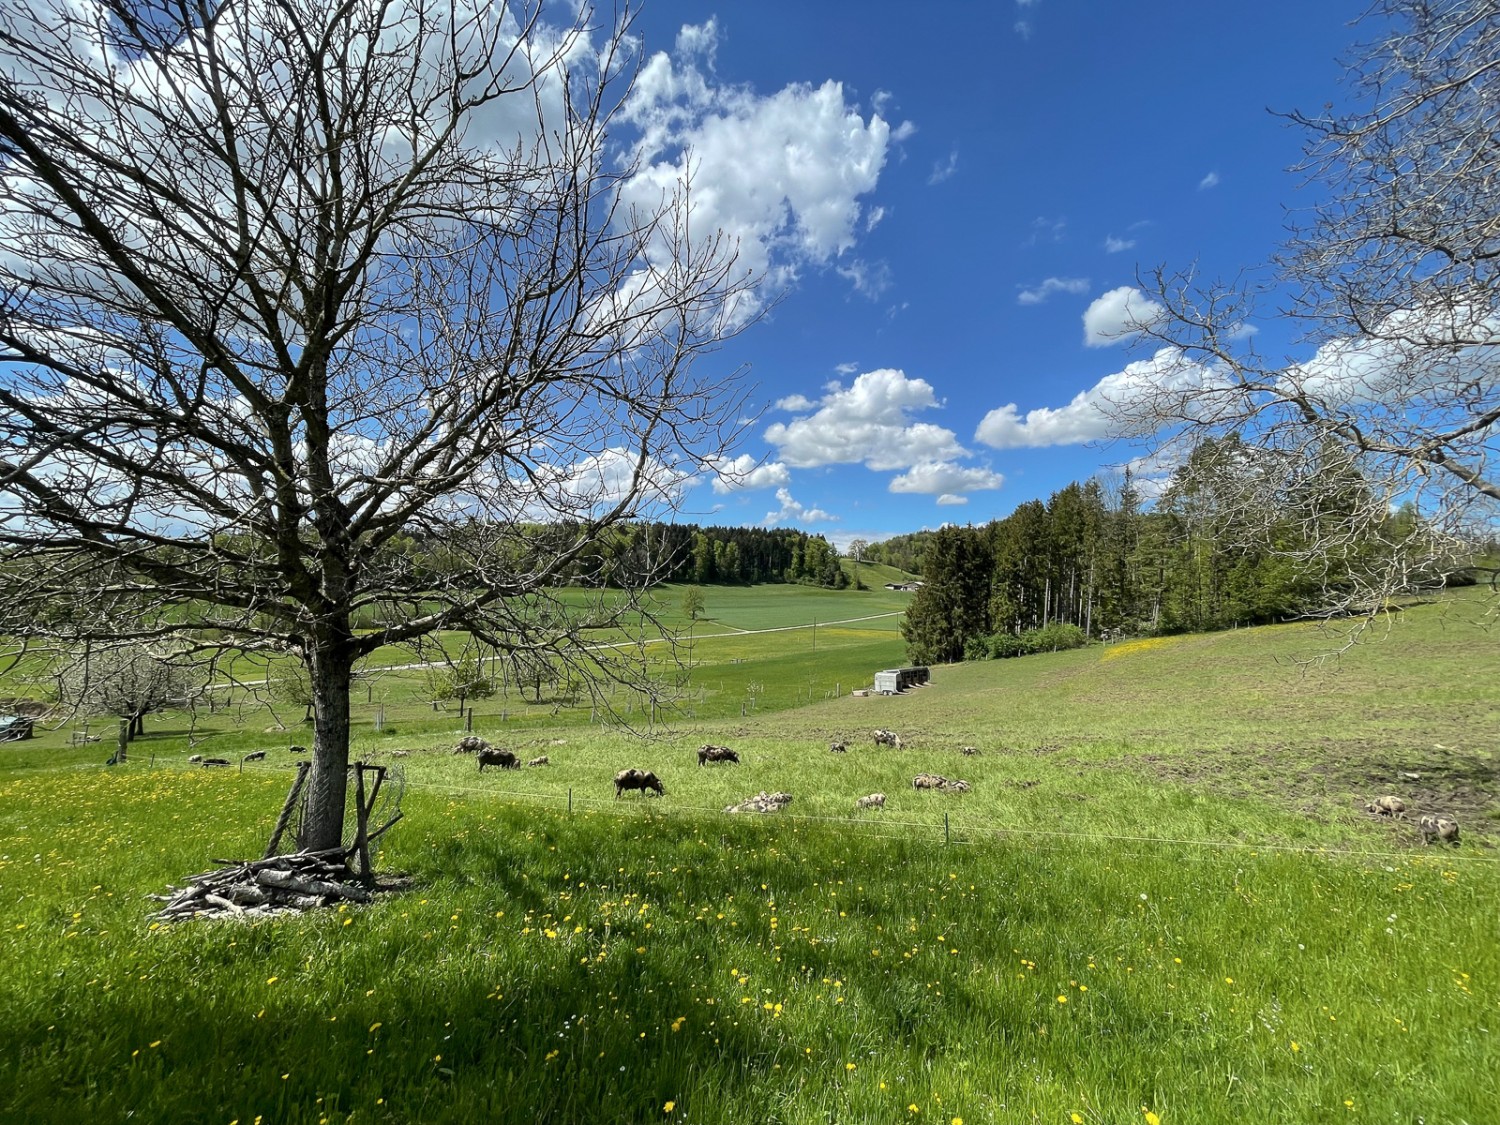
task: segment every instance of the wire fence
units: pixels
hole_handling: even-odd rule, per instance
[[[977,829],[969,822],[951,823],[947,812],[942,822],[905,820],[874,812],[862,819],[781,811],[773,817],[738,813],[736,819],[753,818],[764,824],[791,823],[814,825],[836,825],[871,840],[908,841],[926,836],[941,836],[947,845],[964,846],[996,845],[1019,840],[1033,846],[1052,844],[1149,845],[1155,848],[1200,849],[1207,854],[1194,855],[1185,850],[1179,858],[1206,861],[1212,853],[1289,854],[1325,859],[1371,861],[1408,861],[1421,853],[1347,848],[1265,841],[1199,839],[1022,827],[986,827]],[[623,806],[618,800],[577,795],[571,787],[565,794],[507,790],[432,781],[416,781],[404,778],[405,792],[441,794],[499,803],[553,805],[571,814],[580,808],[627,817],[640,802],[633,800]],[[726,816],[722,808],[654,801],[652,811],[658,815],[721,819]],[[1443,850],[1443,864],[1500,865],[1500,857]],[[252,772],[286,774],[286,768],[256,763],[241,768]],[[1156,858],[1155,852],[1114,852],[1120,857]]]

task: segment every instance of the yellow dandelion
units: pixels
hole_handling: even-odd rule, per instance
[[[915,1104],[913,1103],[908,1105],[908,1111],[912,1114],[920,1114],[920,1108]]]
[[[664,1112],[669,1114],[673,1112],[676,1104],[674,1100],[669,1100],[664,1103],[663,1110]]]
[[[1066,995],[1060,994],[1056,997],[1058,1004],[1063,1004],[1067,1003],[1067,999]]]
[[[1293,1040],[1290,1045],[1292,1052],[1300,1052],[1301,1049],[1300,1044]]]
[[[1070,1118],[1073,1125],[1084,1125],[1084,1119],[1080,1114],[1075,1111],[1070,1114]]]
[[[1144,1114],[1146,1125],[1160,1125],[1160,1120],[1157,1114],[1151,1111],[1147,1110]]]
[[[846,1063],[845,1070],[851,1072],[855,1070],[857,1065],[852,1062],[848,1062],[850,1063]]]

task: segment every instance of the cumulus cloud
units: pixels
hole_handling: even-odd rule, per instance
[[[743,454],[733,459],[718,457],[706,459],[703,468],[712,475],[712,487],[714,492],[721,495],[733,492],[789,485],[791,480],[789,469],[780,462],[762,463],[749,454]]]
[[[1136,240],[1117,237],[1111,234],[1107,236],[1103,244],[1105,252],[1111,254],[1122,252],[1133,248],[1136,244]]]
[[[784,284],[803,266],[825,266],[847,253],[870,221],[860,200],[875,189],[886,160],[891,129],[877,112],[865,118],[836,81],[791,85],[764,97],[747,88],[713,83],[701,64],[713,57],[718,25],[713,21],[682,30],[675,55],[657,53],[644,64],[621,118],[642,131],[637,151],[642,169],[622,187],[622,202],[651,212],[686,179],[691,185],[692,225],[698,231],[724,230],[738,245],[737,270]]]
[[[963,467],[949,462],[921,462],[892,480],[888,490],[897,493],[954,496],[975,491],[999,489],[1004,483],[1003,476],[988,469]]]
[[[899,370],[883,369],[859,375],[848,388],[834,381],[813,412],[766,428],[765,439],[778,447],[780,458],[790,466],[801,468],[843,463],[861,463],[873,470],[903,469],[924,462],[950,461],[968,455],[952,431],[929,423],[912,422],[912,413],[940,406],[931,385],[922,379],[909,378]],[[777,405],[801,413],[813,405],[798,395]]]
[[[776,497],[781,506],[779,510],[768,512],[762,523],[766,526],[790,522],[809,523],[833,521],[839,518],[819,508],[807,508],[792,497],[788,488],[777,488]]]
[[[1021,305],[1035,305],[1043,303],[1054,293],[1082,294],[1088,291],[1090,283],[1088,278],[1066,278],[1048,277],[1037,287],[1020,290],[1017,300]]]
[[[1083,315],[1084,343],[1090,347],[1101,347],[1127,341],[1158,320],[1166,313],[1165,308],[1134,287],[1121,286],[1104,293],[1093,301]]]
[[[936,503],[940,506],[947,506],[967,504],[968,500],[967,496],[952,494],[944,494],[937,498]]]
[[[1077,444],[1112,437],[1116,428],[1110,411],[1164,390],[1183,394],[1217,385],[1213,370],[1188,358],[1177,348],[1163,348],[1151,357],[1128,364],[1123,370],[1106,376],[1062,407],[1033,409],[1022,416],[1014,402],[988,412],[975,431],[975,440],[996,449],[1027,448]]]
[[[1207,190],[1216,187],[1221,181],[1221,177],[1217,171],[1211,171],[1202,177],[1198,185],[1198,190]]]

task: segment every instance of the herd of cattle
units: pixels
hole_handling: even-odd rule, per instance
[[[521,770],[523,763],[513,750],[492,746],[486,739],[472,734],[464,736],[453,748],[453,753],[475,754],[480,773],[490,766],[506,770]],[[616,773],[613,779],[616,800],[626,791],[665,796],[664,784],[652,771],[629,767]],[[1437,841],[1458,846],[1461,831],[1455,818],[1440,814],[1423,814],[1417,824],[1424,845]],[[761,793],[724,809],[725,813],[778,811],[793,801],[791,793]],[[915,790],[966,793],[972,789],[968,781],[925,772],[913,776],[912,785]],[[1394,795],[1384,795],[1365,805],[1366,812],[1389,819],[1407,819],[1406,801]],[[740,755],[728,746],[705,744],[696,750],[699,767],[717,763],[740,764]],[[878,728],[872,731],[874,746],[902,750],[906,746],[899,732]],[[854,803],[855,810],[884,809],[887,796],[881,792],[859,797]],[[232,764],[229,759],[194,754],[186,760],[205,767],[226,767]],[[525,761],[526,768],[550,766],[549,756],[543,755]],[[830,743],[830,753],[848,754],[848,744],[842,740]],[[244,755],[241,763],[263,760],[267,752],[257,751]],[[977,747],[965,746],[958,749],[966,757],[982,753]],[[308,754],[306,746],[290,746],[290,754]],[[397,750],[392,756],[405,757],[411,752]]]
[[[495,747],[478,735],[466,735],[453,747],[453,753],[475,754],[481,772],[489,765],[503,769],[521,769],[522,762],[513,750]],[[665,786],[653,771],[628,767],[616,773],[613,779],[616,800],[626,792],[639,792],[644,796],[665,796]],[[793,801],[792,795],[784,792],[769,793],[763,792],[724,808],[725,813],[780,811]],[[970,782],[922,772],[913,778],[913,789],[969,792]],[[741,758],[735,750],[727,746],[704,744],[696,750],[699,767],[719,763],[740,764]],[[877,728],[873,733],[874,745],[902,749],[904,744],[900,734]],[[886,794],[872,793],[857,799],[854,804],[855,810],[884,809],[886,802]],[[528,768],[549,765],[549,758],[545,755],[525,763]],[[835,742],[830,745],[831,752],[848,753],[846,742]],[[978,749],[964,746],[960,751],[966,755],[978,754]]]

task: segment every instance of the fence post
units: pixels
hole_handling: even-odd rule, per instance
[[[568,790],[568,813],[570,817],[573,812],[573,790],[571,785]]]
[[[950,843],[950,833],[949,814],[945,810],[944,817],[944,823],[945,845]]]

